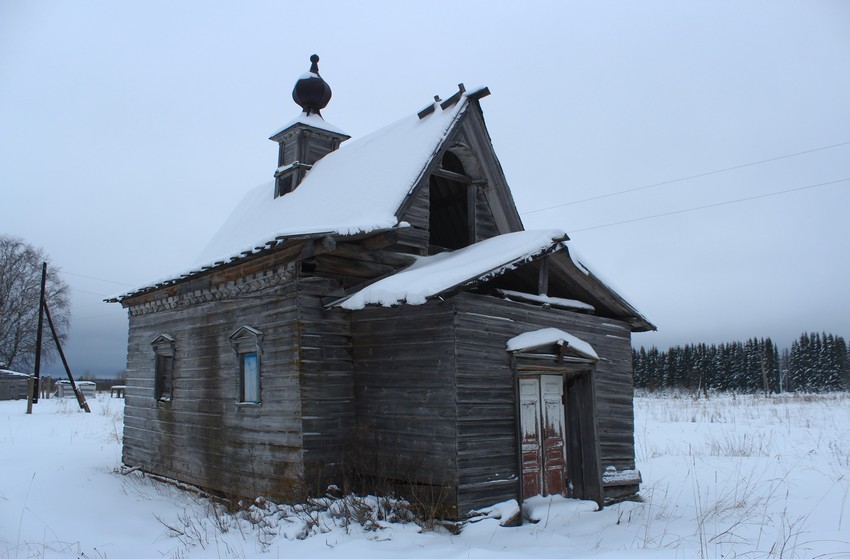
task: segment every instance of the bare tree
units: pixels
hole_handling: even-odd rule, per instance
[[[16,237],[0,235],[0,360],[7,368],[24,372],[31,372],[34,363],[38,320],[39,298],[42,267],[43,262],[49,263],[45,290],[47,303],[61,342],[66,339],[70,321],[70,305],[67,286],[58,274],[59,270],[51,265],[49,259],[42,250],[31,245]],[[42,354],[42,359],[49,361],[56,356],[55,347],[45,319]]]

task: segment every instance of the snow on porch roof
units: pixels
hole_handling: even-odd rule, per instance
[[[370,285],[334,305],[352,310],[361,309],[368,305],[391,306],[404,303],[414,305],[424,304],[427,300],[458,286],[497,275],[549,250],[567,238],[563,230],[534,230],[516,232],[500,235],[457,250],[419,258],[415,263],[403,270]]]
[[[543,329],[526,332],[508,340],[507,344],[507,350],[511,352],[540,347],[549,344],[566,343],[569,348],[578,353],[591,359],[598,360],[599,358],[595,351],[590,344],[568,333],[556,328],[545,328]]]
[[[417,182],[459,116],[468,105],[468,95],[475,95],[476,91],[464,95],[456,104],[443,110],[435,102],[435,110],[422,119],[414,114],[359,139],[349,141],[317,162],[295,190],[275,199],[273,183],[269,182],[249,191],[200,255],[194,265],[198,268],[215,264],[259,247],[278,237],[320,233],[350,235],[398,226],[396,213],[405,198]]]

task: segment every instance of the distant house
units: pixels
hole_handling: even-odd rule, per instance
[[[28,381],[30,375],[5,369],[0,369],[0,401],[6,400],[27,399]]]
[[[319,74],[315,56],[311,70],[297,81],[292,96],[304,111],[270,138],[280,145],[274,183],[249,191],[192,269],[111,300],[128,309],[130,321],[123,459],[126,464],[227,495],[292,500],[322,492],[330,483],[365,489],[387,486],[440,506],[444,515],[458,517],[493,502],[539,494],[560,494],[603,502],[638,492],[639,474],[635,469],[630,336],[655,327],[570,253],[567,235],[561,230],[525,231],[485,126],[480,101],[489,91],[464,89],[370,135],[342,144],[349,136],[320,117],[331,91]]]
[[[57,398],[76,397],[70,381],[66,380],[60,380],[55,383],[55,394]],[[86,398],[96,398],[96,383],[92,381],[75,381],[76,386]]]

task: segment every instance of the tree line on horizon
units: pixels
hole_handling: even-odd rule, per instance
[[[656,347],[632,349],[634,387],[651,391],[669,389],[677,389],[706,394],[710,392],[775,393],[795,391],[808,392],[842,391],[850,389],[850,348],[842,337],[827,333],[804,333],[787,348],[780,351],[770,338],[754,338],[743,341],[708,345],[703,343],[674,346],[663,352]]]

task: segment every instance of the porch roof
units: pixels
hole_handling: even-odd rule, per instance
[[[592,346],[588,343],[562,330],[554,328],[545,328],[537,330],[526,332],[514,337],[507,341],[507,351],[512,352],[535,348],[551,344],[565,344],[573,351],[593,360],[598,360],[599,358]]]
[[[454,251],[419,258],[416,262],[407,268],[371,284],[350,296],[331,305],[353,310],[361,309],[368,305],[392,306],[400,304],[420,305],[433,298],[459,287],[494,277],[542,254],[560,249],[561,243],[568,237],[561,229],[514,232],[497,236]]]

